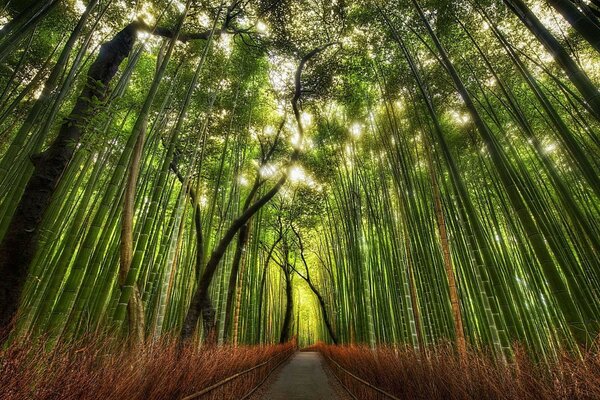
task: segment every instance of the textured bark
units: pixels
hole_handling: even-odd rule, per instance
[[[281,267],[284,273],[286,288],[285,286],[286,298],[286,307],[279,342],[284,343],[288,342],[290,338],[290,329],[292,313],[293,305],[293,299],[291,279],[291,274],[290,267],[287,263],[287,260],[283,260],[285,264]]]
[[[266,281],[268,262],[267,261],[261,275],[259,291],[258,300],[258,313],[257,317],[256,330],[254,342],[258,344],[262,344],[261,335],[262,331],[263,307],[263,302],[264,292]]]
[[[229,338],[229,331],[232,325],[232,315],[234,293],[236,293],[237,281],[244,250],[248,239],[249,227],[247,223],[240,230],[238,234],[238,238],[231,271],[230,273],[227,293],[225,323],[225,338]]]
[[[300,275],[307,283],[312,291],[316,296],[321,310],[322,316],[326,326],[328,332],[333,343],[334,344],[338,344],[338,340],[332,325],[331,320],[328,313],[325,302],[323,297],[318,290],[314,285],[310,279],[306,279],[304,276]]]
[[[138,286],[136,285],[131,299],[128,305],[128,309],[129,317],[128,321],[129,331],[129,343],[134,346],[143,344],[145,339],[145,316],[141,293]]]
[[[121,31],[111,40],[101,46],[98,56],[88,71],[86,84],[73,109],[62,125],[58,134],[47,150],[32,157],[34,172],[26,187],[0,247],[0,329],[8,327],[17,312],[20,297],[30,264],[37,248],[37,234],[44,214],[49,205],[58,183],[68,165],[83,134],[85,126],[96,109],[98,104],[105,99],[110,82],[117,72],[122,62],[129,54],[136,39],[136,24],[130,24]]]
[[[37,121],[53,99],[55,93],[65,92],[66,78],[60,86],[60,84],[70,59],[72,51],[78,41],[91,13],[97,4],[97,0],[94,0],[89,2],[85,12],[83,13],[62,49],[58,58],[43,86],[40,96],[33,104],[31,108],[28,112],[9,147],[0,162],[0,177],[5,178],[2,174],[6,174],[18,161],[17,157],[20,152],[27,144],[26,139]],[[51,112],[50,115],[45,117],[47,120],[40,132],[34,131],[30,140],[37,142],[34,138],[39,135],[46,135],[47,131],[46,126],[50,125],[54,120],[55,112]],[[60,98],[56,98],[51,108],[55,109],[60,107],[61,103]],[[41,149],[35,148],[30,152],[36,152]],[[71,68],[75,68],[74,64]]]
[[[202,296],[195,295],[192,299],[184,324],[182,331],[181,338],[185,340],[192,338],[195,332],[198,321],[202,316],[203,326],[203,330],[205,337],[205,342],[210,345],[216,341],[216,330],[215,317],[216,313],[208,294],[205,292],[200,292]],[[198,289],[195,293],[199,293]]]
[[[204,310],[200,307],[207,304],[208,298],[208,290],[218,266],[226,251],[229,245],[237,233],[259,209],[271,200],[284,184],[287,179],[287,175],[283,175],[277,183],[271,190],[255,203],[245,212],[233,222],[211,255],[210,259],[207,263],[193,298],[185,320],[181,335],[181,339],[188,339],[193,336],[198,319],[201,315],[210,317],[214,319],[214,311]],[[205,325],[209,324],[209,321],[205,321]]]
[[[239,329],[240,325],[239,322],[239,318],[241,310],[241,302],[244,280],[246,264],[245,260],[243,260],[242,263],[239,278],[240,282],[237,286],[236,292],[235,309],[233,319],[233,333],[232,331],[233,339],[233,344],[236,348],[238,346],[239,336]]]
[[[440,191],[435,172],[430,147],[426,145],[424,147],[430,174],[434,203],[434,208],[438,225],[444,265],[448,282],[448,286],[453,316],[454,329],[456,338],[456,344],[458,352],[462,360],[466,360],[466,344],[459,298],[454,269],[450,252],[450,248],[444,213],[441,198]]]

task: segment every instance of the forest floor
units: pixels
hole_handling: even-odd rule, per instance
[[[297,352],[277,371],[269,378],[252,400],[336,400],[346,400],[348,398],[344,390],[333,376],[324,362],[323,357],[319,352]]]

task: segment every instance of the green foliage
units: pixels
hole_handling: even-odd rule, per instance
[[[588,110],[571,78],[545,51],[536,37],[499,1],[457,3],[446,0],[419,1],[427,20],[420,18],[412,1],[263,1],[238,3],[229,26],[219,1],[191,1],[181,36],[203,33],[211,36],[177,42],[150,108],[135,198],[133,249],[138,255],[137,279],[146,318],[146,337],[180,331],[195,289],[212,251],[241,214],[251,193],[250,205],[270,190],[287,170],[291,176],[271,202],[250,219],[248,241],[242,244],[240,272],[230,280],[237,245],[228,245],[208,292],[216,311],[217,339],[243,343],[276,342],[285,312],[284,272],[276,263],[285,261],[302,270],[300,246],[290,227],[302,233],[310,272],[342,342],[429,344],[456,338],[444,253],[449,252],[458,287],[465,335],[473,347],[493,346],[497,356],[510,356],[510,342],[521,341],[541,357],[555,357],[563,347],[575,350],[576,337],[560,304],[573,301],[587,338],[598,333],[600,200],[594,177],[599,175],[600,123]],[[55,192],[40,229],[39,246],[29,272],[17,332],[41,334],[58,324],[66,326],[65,337],[114,326],[113,317],[122,289],[117,283],[122,205],[133,140],[131,135],[169,42],[186,2],[100,2],[79,36],[58,83],[47,98],[39,98],[45,83],[86,3],[67,1],[42,19],[0,66],[0,238],[4,234],[31,174],[30,156],[50,144],[82,92],[87,73],[104,43],[137,17],[165,29],[142,33],[112,83],[107,100],[94,106],[76,153]],[[533,10],[597,87],[600,82],[599,55],[551,7],[531,1]],[[300,325],[292,327],[304,342],[329,339],[318,304],[302,279],[292,279]],[[299,128],[292,109],[296,69],[303,56],[326,43],[335,43],[306,64],[301,80],[299,105],[305,140],[298,144]],[[468,108],[424,23],[429,21],[475,108]],[[17,1],[0,11],[3,24],[20,13]],[[234,310],[225,311],[229,282],[235,282]],[[555,293],[551,278],[559,277],[569,293]],[[60,298],[73,295],[73,303],[63,311]],[[439,223],[445,220],[449,241],[444,243]],[[535,246],[545,249],[550,258],[543,260]],[[482,124],[489,128],[490,138],[480,134]],[[79,275],[81,285],[68,286]],[[505,44],[490,24],[506,37]],[[218,15],[215,33],[208,34]],[[73,64],[73,81],[66,79]],[[289,158],[300,148],[298,160]]]

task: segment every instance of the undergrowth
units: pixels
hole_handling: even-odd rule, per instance
[[[428,349],[425,355],[406,347],[398,348],[382,347],[372,350],[366,346],[331,346],[320,344],[314,347],[323,354],[334,373],[357,398],[366,400],[387,398],[340,370],[331,360],[371,384],[401,399],[506,399],[515,400],[540,399],[600,399],[600,351],[590,350],[580,358],[564,354],[552,362],[535,362],[519,347],[515,348],[514,358],[506,362],[500,361],[489,355],[473,351],[469,352],[464,361],[460,360],[450,346],[443,345]]]
[[[116,340],[94,339],[87,338],[77,342],[60,344],[50,352],[46,350],[47,344],[42,340],[25,340],[0,350],[0,400],[99,399],[113,400],[178,399],[197,392],[239,372],[246,370],[270,359],[268,364],[238,378],[201,398],[206,399],[239,399],[259,383],[273,366],[294,348],[295,344],[239,347],[225,346],[199,347],[190,345],[180,348],[175,341],[166,339],[133,348]]]

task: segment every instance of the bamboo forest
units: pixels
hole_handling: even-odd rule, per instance
[[[0,400],[95,399],[600,399],[600,0],[0,0]]]

